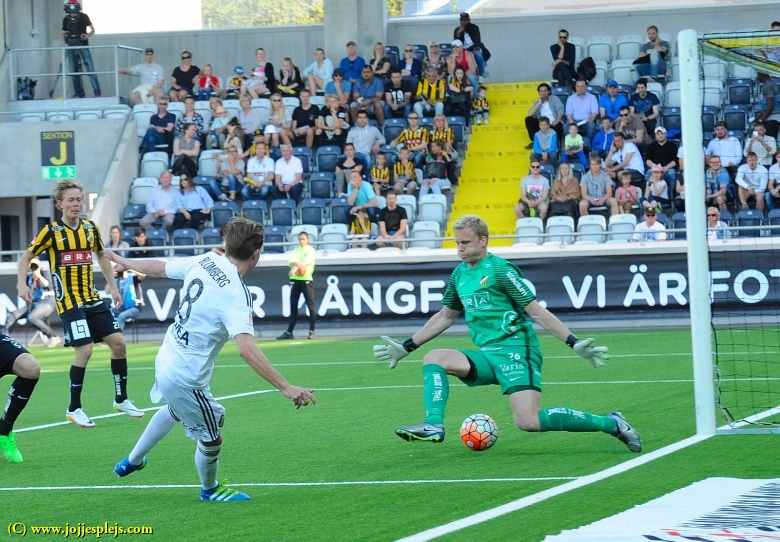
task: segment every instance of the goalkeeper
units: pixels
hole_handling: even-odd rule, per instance
[[[397,427],[396,434],[405,440],[439,442],[444,440],[445,432],[443,419],[449,393],[448,374],[457,377],[468,386],[497,384],[509,399],[516,426],[525,431],[603,432],[615,436],[633,452],[641,452],[641,440],[636,431],[616,412],[601,416],[564,407],[541,408],[542,356],[538,340],[531,323],[526,316],[569,345],[579,355],[598,368],[608,357],[608,347],[592,347],[593,339],[580,340],[555,316],[538,303],[517,266],[487,252],[488,234],[487,224],[479,216],[462,216],[452,225],[461,262],[451,275],[442,302],[444,306],[414,335],[402,343],[384,336],[385,344],[374,346],[374,356],[380,360],[389,360],[391,370],[403,358],[453,325],[463,311],[472,341],[478,346],[477,350],[435,349],[423,357],[424,400],[426,419],[418,425]]]

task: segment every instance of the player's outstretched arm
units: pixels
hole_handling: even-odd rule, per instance
[[[144,259],[130,259],[122,256],[109,249],[104,249],[97,257],[104,258],[109,261],[116,263],[122,270],[131,270],[152,277],[167,278],[165,268],[166,262],[160,260]],[[111,281],[113,284],[113,276],[112,276]]]
[[[294,386],[287,382],[281,374],[271,365],[269,361],[257,346],[252,336],[247,333],[241,333],[235,337],[237,344],[239,355],[256,373],[278,389],[299,408],[302,406],[307,406],[309,403],[316,404],[316,400],[314,396],[314,390]]]
[[[609,359],[608,351],[608,347],[604,346],[592,346],[594,340],[590,338],[582,340],[573,335],[569,329],[553,314],[534,300],[526,306],[525,310],[531,319],[553,335],[563,341],[576,352],[580,356],[590,362],[593,367],[598,368],[603,367],[604,361]]]
[[[412,352],[422,345],[436,337],[453,325],[460,313],[445,306],[438,312],[432,316],[420,330],[411,337],[402,342],[398,341],[386,336],[381,337],[385,342],[385,344],[374,345],[373,349],[375,358],[381,361],[390,361],[390,369],[394,369],[398,362]]]

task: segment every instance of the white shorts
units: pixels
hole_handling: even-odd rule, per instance
[[[248,79],[242,82],[246,89],[253,86],[264,85],[267,83],[263,80],[257,79]]]
[[[164,402],[168,404],[171,411],[183,424],[187,436],[192,439],[204,442],[213,442],[219,438],[221,429],[224,423],[225,409],[213,397],[209,388],[201,389],[186,388],[171,382],[165,378],[157,377],[150,393],[152,403]]]

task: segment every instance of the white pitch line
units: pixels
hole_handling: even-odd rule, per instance
[[[572,480],[576,481],[577,477],[543,477],[533,478],[527,477],[525,478],[494,478],[460,479],[407,480],[342,481],[328,482],[324,481],[312,482],[265,482],[229,483],[230,487],[310,487],[333,486],[378,485],[438,484],[473,483],[501,483],[538,482]],[[200,488],[200,485],[184,484],[160,484],[158,485],[114,485],[92,486],[57,486],[35,487],[0,487],[0,492],[33,491],[69,491],[92,490],[139,489],[165,489]]]

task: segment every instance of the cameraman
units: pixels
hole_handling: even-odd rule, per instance
[[[72,73],[82,71],[91,72],[95,71],[90,51],[86,48],[75,48],[88,45],[88,38],[95,34],[95,30],[88,15],[81,12],[81,7],[77,0],[68,0],[64,7],[66,14],[63,20],[62,29],[62,37],[67,46],[74,48],[66,52],[69,59]],[[73,75],[74,94],[76,98],[84,98],[85,94],[80,75]],[[101,97],[101,92],[97,75],[93,73],[89,75],[95,97]]]
[[[16,321],[21,318],[26,318],[30,324],[43,333],[45,344],[50,347],[56,347],[61,341],[61,337],[55,336],[52,329],[46,324],[46,319],[54,313],[55,307],[54,293],[52,291],[52,279],[50,271],[42,268],[40,260],[36,257],[30,261],[26,282],[32,293],[32,303],[18,309],[12,313],[7,314],[5,324],[0,330],[3,335],[9,335]]]

